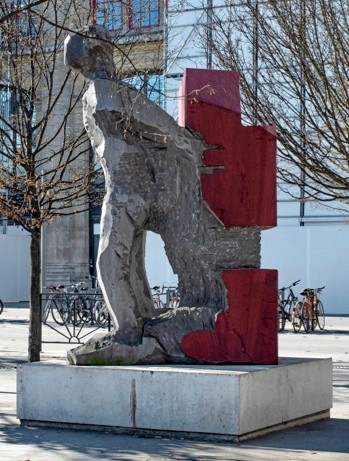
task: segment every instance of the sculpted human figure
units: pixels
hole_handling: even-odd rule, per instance
[[[90,83],[83,100],[83,118],[93,149],[98,156],[104,171],[106,190],[102,209],[100,242],[97,265],[99,281],[116,330],[107,336],[99,335],[84,346],[73,350],[68,357],[72,363],[91,363],[94,357],[103,357],[106,362],[118,361],[128,363],[191,362],[180,349],[181,336],[195,329],[212,329],[218,312],[226,308],[226,291],[220,277],[219,269],[233,266],[241,248],[236,247],[234,236],[239,232],[235,229],[225,229],[203,202],[200,189],[199,170],[202,163],[202,152],[206,147],[201,137],[178,125],[167,113],[141,93],[117,79],[113,61],[113,48],[104,29],[98,26],[92,26],[87,30],[88,36],[74,35],[67,37],[65,45],[65,61],[68,66],[82,74]],[[144,266],[144,251],[146,230],[160,234],[165,244],[165,249],[174,272],[178,274],[182,306],[174,311],[160,312],[154,308]],[[256,266],[260,263],[254,249],[259,246],[259,231],[249,230],[249,243],[251,250],[244,249],[247,265]]]

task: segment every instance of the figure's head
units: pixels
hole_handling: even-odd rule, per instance
[[[103,26],[94,25],[89,27],[81,33],[73,35],[69,35],[65,40],[64,45],[64,61],[67,66],[79,72],[87,78],[92,79],[100,77],[110,77],[114,76],[115,72],[113,60],[113,46],[107,31]]]

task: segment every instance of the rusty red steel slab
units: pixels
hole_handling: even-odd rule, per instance
[[[222,275],[223,281],[228,291],[228,303],[229,307],[225,312],[218,314],[215,326],[213,331],[201,330],[190,332],[182,338],[181,345],[186,355],[194,359],[215,363],[239,363],[278,364],[277,319],[277,271],[265,269],[236,269],[223,271]]]
[[[203,163],[205,174],[201,175],[202,196],[212,211],[225,227],[251,227],[270,228],[276,226],[277,219],[276,208],[276,138],[275,126],[243,126],[241,122],[241,112],[239,86],[239,76],[238,72],[186,69],[180,90],[179,123],[201,134],[209,147],[203,154]],[[186,355],[194,359],[214,363],[243,363],[278,364],[277,323],[277,270],[250,268],[222,270],[222,280],[227,290],[228,307],[225,312],[218,314],[214,331],[198,330],[184,336],[181,345]]]
[[[180,92],[180,110],[179,119],[181,124],[202,134],[207,144],[216,147],[203,152],[203,166],[213,168],[210,173],[201,175],[202,196],[212,211],[226,227],[251,226],[265,228],[275,227],[277,223],[276,196],[276,139],[275,126],[243,126],[241,122],[239,87],[239,77],[237,72],[187,69]]]

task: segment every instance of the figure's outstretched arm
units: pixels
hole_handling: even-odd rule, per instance
[[[115,79],[97,79],[93,83],[88,91],[95,104],[95,113],[101,114],[106,113],[113,114],[115,123],[122,124],[124,129],[136,136],[152,142],[159,148],[163,147],[167,148],[170,145],[185,157],[197,164],[201,164],[201,153],[208,147],[200,135],[196,135],[186,128],[180,127],[176,121],[166,112],[159,106],[138,91]]]

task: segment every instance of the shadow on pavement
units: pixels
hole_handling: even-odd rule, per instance
[[[349,420],[345,419],[332,418],[327,420],[314,423],[287,430],[259,438],[249,443],[260,448],[287,449],[294,450],[318,452],[349,453]]]
[[[1,356],[0,357],[0,369],[8,369],[17,368],[18,363],[19,364],[26,363],[28,362],[28,360],[21,358],[17,357]]]
[[[10,325],[28,325],[29,323],[29,321],[28,320],[20,319],[2,319],[0,316],[0,324],[3,325],[9,324]]]
[[[347,330],[326,330],[326,329],[322,331],[320,330],[309,331],[311,332],[307,333],[303,330],[299,331],[301,332],[296,333],[292,330],[284,330],[280,332],[278,332],[278,334],[283,335],[295,335],[299,336],[304,335],[319,335],[317,336],[326,335],[348,335],[349,331]]]
[[[164,438],[143,438],[132,436],[64,429],[57,429],[13,426],[7,426],[0,428],[0,439],[2,443],[20,446],[24,446],[34,444],[45,450],[47,459],[64,459],[53,457],[69,453],[69,459],[74,459],[73,454],[85,455],[87,459],[103,459],[114,460],[133,461],[141,455],[148,454],[152,460],[152,455],[161,455],[160,459],[205,460],[221,459],[226,461],[236,459],[253,459],[253,453],[266,454],[271,451],[283,452],[288,450],[294,454],[298,452],[309,451],[313,454],[324,452],[345,453],[349,452],[349,440],[343,440],[343,436],[349,433],[349,421],[344,419],[333,419],[316,423],[262,437],[253,441],[240,444],[216,443],[181,440],[175,440]],[[235,456],[243,450],[245,456],[237,458]],[[217,453],[217,445],[219,445],[219,457],[216,457]],[[269,459],[264,456],[255,459]]]

